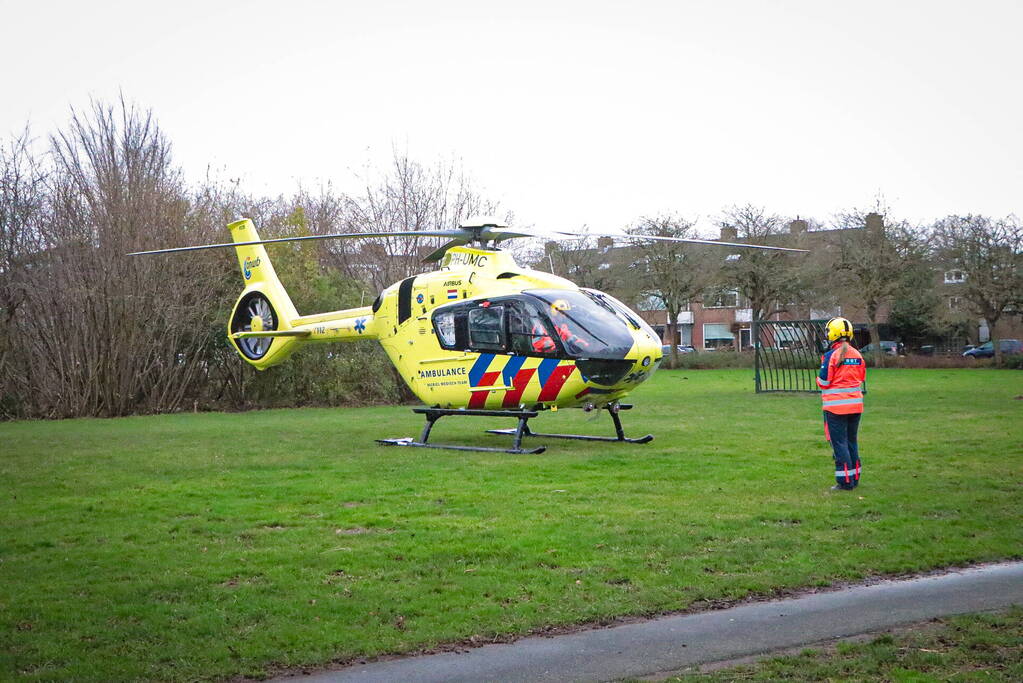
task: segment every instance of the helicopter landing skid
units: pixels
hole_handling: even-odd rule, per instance
[[[418,442],[411,438],[376,439],[378,443],[385,445],[432,448],[465,451],[490,452],[518,454],[539,454],[547,450],[545,446],[529,449],[521,448],[522,436],[533,435],[528,429],[527,420],[538,415],[536,411],[518,411],[466,409],[415,408],[413,412],[426,415],[426,422]],[[435,422],[442,417],[455,415],[469,416],[514,417],[518,419],[518,427],[498,432],[515,436],[511,449],[427,443]]]
[[[618,411],[632,409],[632,404],[611,404],[605,407],[610,414],[614,423],[616,433],[615,437],[587,435],[540,433],[532,432],[524,420],[520,423],[521,436],[517,436],[517,440],[524,436],[535,437],[569,439],[591,441],[628,443],[644,444],[653,440],[653,435],[649,434],[639,438],[629,438],[625,437]],[[515,434],[517,429],[486,430],[492,434]]]

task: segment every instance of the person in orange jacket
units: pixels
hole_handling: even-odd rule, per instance
[[[821,390],[825,424],[825,434],[833,449],[836,483],[832,490],[852,490],[859,484],[862,468],[858,446],[858,430],[863,408],[865,365],[862,355],[850,343],[853,337],[852,324],[845,318],[836,317],[828,321],[825,329],[830,348],[823,356],[817,383]]]
[[[572,327],[568,324],[571,319],[567,313],[571,308],[570,304],[564,299],[557,299],[551,306],[551,320],[558,335],[569,353],[578,353],[590,346],[589,342],[585,339],[577,335],[574,330],[574,321]]]

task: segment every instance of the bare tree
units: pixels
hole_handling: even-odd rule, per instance
[[[121,415],[140,410],[172,410],[179,406],[203,367],[203,352],[213,328],[210,317],[217,313],[210,284],[217,266],[211,254],[176,261],[172,268],[158,259],[131,259],[124,254],[142,247],[209,241],[208,218],[193,211],[177,171],[170,164],[170,147],[148,112],[142,112],[122,100],[116,107],[96,103],[85,113],[73,112],[68,127],[50,138],[52,166],[48,174],[46,219],[38,224],[38,240],[17,271],[27,294],[16,316],[22,383],[31,387],[31,413],[51,417],[74,415]]]
[[[361,195],[345,197],[342,205],[329,207],[328,214],[344,232],[411,231],[456,227],[471,215],[497,213],[498,203],[486,199],[476,191],[468,177],[454,163],[439,163],[432,167],[426,167],[395,150],[390,170],[377,182],[367,182]],[[383,237],[354,241],[337,241],[328,246],[328,261],[343,269],[349,276],[366,282],[379,291],[399,280],[423,270],[422,258],[442,244],[442,239],[432,237],[416,238]]]
[[[805,289],[800,276],[804,261],[800,255],[781,251],[744,249],[728,258],[722,274],[724,282],[734,287],[749,301],[754,320],[765,320],[776,313],[786,310],[785,305],[802,297]],[[739,241],[763,244],[775,244],[784,241],[786,246],[798,247],[800,238],[788,236],[785,220],[779,216],[767,213],[763,207],[747,204],[728,208],[719,223],[724,230],[723,235]]]
[[[547,241],[542,256],[531,254],[531,262],[536,262],[540,268],[571,280],[583,286],[612,293],[622,298],[628,299],[628,293],[623,292],[622,284],[628,273],[630,251],[614,245],[613,238],[585,236],[578,238],[567,238],[562,241]]]
[[[718,277],[722,256],[718,249],[684,243],[659,241],[637,241],[632,249],[639,257],[633,278],[644,294],[661,302],[667,313],[667,328],[670,340],[670,365],[675,368],[678,364],[678,318],[681,311],[711,283]],[[652,218],[643,218],[629,230],[630,234],[686,238],[696,237],[694,223],[678,216],[664,215]]]
[[[950,268],[960,270],[967,276],[961,291],[973,312],[986,320],[990,330],[996,365],[1002,363],[1002,354],[996,330],[997,323],[1007,311],[1023,306],[1023,228],[1014,216],[998,220],[978,215],[949,216],[936,222],[933,231],[939,260]]]
[[[864,304],[872,341],[879,346],[878,352],[873,354],[876,366],[884,366],[885,354],[880,347],[878,320],[880,310],[906,282],[913,272],[919,270],[925,255],[925,246],[918,231],[907,222],[888,219],[880,213],[852,210],[838,214],[835,221],[838,227],[846,228],[838,244],[839,249],[835,265],[841,283],[853,288]]]
[[[47,171],[31,150],[32,139],[27,127],[23,132],[11,138],[5,146],[0,148],[0,397],[0,416],[16,414],[17,409],[31,389],[26,380],[25,356],[16,352],[18,348],[17,316],[31,290],[25,277],[30,267],[32,253],[37,251],[41,225],[45,219]]]

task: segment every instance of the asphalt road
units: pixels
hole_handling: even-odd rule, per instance
[[[1023,561],[961,570],[945,574],[908,580],[889,581],[782,600],[749,604],[712,612],[659,618],[632,624],[547,637],[529,637],[512,643],[486,646],[459,653],[447,653],[381,661],[318,674],[277,679],[307,683],[364,682],[503,681],[603,681],[671,672],[693,665],[754,655],[830,639],[851,636],[942,616],[995,609],[1023,603]]]

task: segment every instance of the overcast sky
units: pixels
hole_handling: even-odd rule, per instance
[[[224,177],[240,177],[249,191],[277,194],[330,179],[341,191],[357,187],[353,175],[369,164],[385,164],[396,146],[423,162],[457,158],[484,193],[516,213],[519,225],[613,228],[661,211],[677,211],[710,227],[724,205],[749,201],[783,214],[828,218],[839,209],[869,206],[880,192],[897,215],[923,221],[952,212],[1022,213],[1023,139],[1020,132],[1023,97],[1023,1],[867,1],[651,2],[309,1],[45,2],[0,0],[0,48],[3,52],[0,134],[14,133],[30,122],[35,134],[46,134],[67,121],[69,106],[85,108],[91,96],[112,99],[120,92],[153,112],[174,145],[176,161],[196,180],[211,166]]]

